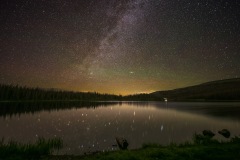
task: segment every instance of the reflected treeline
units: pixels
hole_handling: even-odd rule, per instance
[[[116,102],[95,102],[75,101],[40,101],[36,102],[32,101],[33,102],[0,102],[0,117],[13,116],[29,113],[31,113],[33,114],[37,112],[44,111],[54,111],[66,109],[81,108],[90,108],[105,107],[111,105],[116,105],[120,103]]]
[[[96,108],[94,107],[105,106],[114,104],[118,104],[121,102],[115,103],[118,101],[140,101],[159,100],[159,98],[155,99],[148,94],[143,94],[124,96],[119,95],[103,94],[98,93],[94,92],[77,92],[65,91],[50,89],[49,90],[38,88],[31,88],[23,87],[16,85],[17,86],[11,85],[0,85],[0,116],[9,116],[16,115],[24,113],[34,113],[40,111],[46,110],[48,111],[64,109],[85,107],[89,108],[91,107]]]

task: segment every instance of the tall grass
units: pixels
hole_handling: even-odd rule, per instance
[[[5,142],[4,138],[3,137],[0,141],[0,160],[1,158],[6,159],[38,159],[39,157],[51,154],[54,150],[58,150],[63,147],[63,142],[60,138],[56,138],[45,140],[47,139],[41,138],[40,138],[34,143],[23,144],[15,141],[9,140],[11,141]]]

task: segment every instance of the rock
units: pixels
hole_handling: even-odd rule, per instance
[[[227,130],[227,129],[223,129],[220,131],[217,132],[226,138],[229,138],[230,136],[230,131]]]
[[[116,137],[117,145],[118,143],[119,148],[123,150],[127,149],[128,145],[129,145],[126,139],[121,137]]]
[[[202,132],[204,136],[208,136],[207,137],[211,138],[215,135],[212,131],[208,130],[203,130]]]

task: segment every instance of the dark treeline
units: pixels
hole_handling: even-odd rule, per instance
[[[10,101],[19,101],[17,100],[24,101],[33,100],[37,101],[42,100],[86,100],[90,101],[109,100],[118,100],[121,96],[112,95],[108,94],[101,94],[94,92],[86,92],[88,93],[82,92],[78,92],[66,91],[49,89],[33,88],[22,87],[17,85],[16,86],[12,85],[2,85],[1,83],[0,88],[0,100],[3,101],[9,100]]]
[[[57,90],[49,89],[33,88],[23,87],[16,85],[6,85],[0,84],[0,101],[162,101],[166,98],[171,101],[240,101],[240,78],[234,78],[236,79],[231,79],[215,81],[193,86],[177,89],[166,91],[160,91],[149,94],[138,94],[125,96],[119,95],[106,94],[102,94],[95,92],[78,92]]]
[[[135,95],[130,95],[124,96],[123,95],[122,100],[127,101],[164,101],[164,98],[151,94],[133,94]]]
[[[102,107],[115,104],[120,104],[120,101],[140,101],[155,100],[147,94],[134,95],[126,96],[106,94],[101,94],[94,92],[77,92],[65,91],[49,89],[33,88],[23,87],[16,85],[0,85],[0,117],[20,115],[26,113],[31,113],[33,114],[37,112],[44,111],[51,111],[67,109],[80,108],[91,108]]]
[[[148,94],[139,94],[126,96],[107,94],[102,94],[95,92],[80,92],[66,91],[49,89],[33,88],[23,87],[16,85],[8,85],[0,84],[0,101],[43,101],[47,100],[58,101],[56,100],[65,101],[73,100],[80,101],[136,101],[163,100],[160,98],[156,98],[155,96]]]

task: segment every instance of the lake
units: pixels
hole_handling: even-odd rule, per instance
[[[117,150],[115,137],[124,137],[128,140],[130,149],[139,148],[145,143],[158,143],[164,145],[170,144],[172,142],[179,143],[191,140],[194,133],[200,133],[205,129],[209,129],[216,133],[217,131],[225,128],[231,131],[231,136],[240,136],[240,103],[221,103],[213,102],[209,103],[183,102],[123,102],[105,102],[103,103],[96,103],[90,105],[82,104],[73,104],[65,107],[65,104],[57,105],[53,107],[49,104],[42,106],[37,106],[35,103],[28,106],[12,104],[1,104],[0,119],[0,137],[4,137],[7,140],[12,139],[21,142],[30,142],[34,141],[39,137],[49,138],[56,137],[62,138],[64,143],[64,148],[55,154],[82,154],[86,152]],[[224,140],[224,138],[217,134],[216,138]]]

